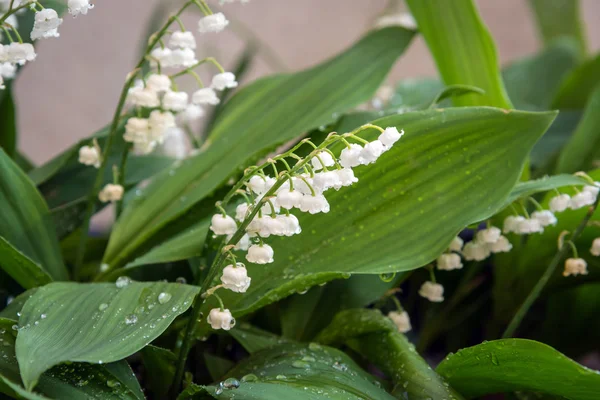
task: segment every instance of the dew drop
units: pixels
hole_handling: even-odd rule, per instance
[[[115,282],[117,288],[123,288],[127,286],[131,283],[131,279],[129,277],[125,276],[121,276],[116,280],[116,284]]]
[[[303,369],[308,369],[310,368],[310,364],[304,361],[295,361],[291,364],[294,368]]]
[[[103,311],[107,309],[108,308],[108,304],[104,303],[101,303],[98,308],[100,310],[98,311]]]
[[[47,315],[45,314],[41,314],[40,317],[42,319],[46,319],[47,317]]]
[[[242,382],[253,382],[258,380],[258,377],[254,374],[248,374],[244,376],[241,379]]]
[[[225,388],[229,389],[234,388],[239,388],[240,384],[240,383],[237,379],[233,378],[229,378],[222,382],[222,386]]]
[[[115,380],[108,380],[106,383],[108,387],[113,388],[120,386],[120,382],[119,382]]]
[[[132,325],[137,323],[138,319],[138,318],[135,314],[131,314],[126,317],[125,322],[128,325]]]

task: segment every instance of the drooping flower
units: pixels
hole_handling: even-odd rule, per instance
[[[175,31],[171,36],[168,44],[170,48],[192,49],[192,50],[196,49],[196,41],[192,33],[188,31]]]
[[[563,212],[569,207],[571,199],[569,195],[565,194],[561,194],[552,198],[549,203],[549,207],[552,212]]]
[[[156,67],[159,63],[161,67],[166,68],[172,66],[172,55],[173,51],[168,48],[160,48],[160,47],[151,51],[150,55],[151,61],[150,60],[151,66]]]
[[[301,233],[301,229],[298,218],[292,214],[287,215],[279,215],[276,217],[280,222],[282,226],[282,234],[285,236],[292,236]]]
[[[4,63],[0,63],[0,76],[5,79],[12,79],[15,77],[17,68],[16,65],[11,63],[6,62]]]
[[[184,111],[187,107],[188,103],[188,94],[185,92],[171,92],[166,93],[162,99],[163,107],[168,110],[176,112]]]
[[[443,295],[444,291],[444,287],[440,284],[429,281],[424,282],[419,291],[419,295],[427,299],[432,302],[443,302],[444,298]]]
[[[553,213],[551,211],[547,210],[543,210],[541,211],[537,211],[532,213],[531,217],[539,221],[542,227],[544,227],[552,225],[556,225],[557,221],[557,219]]]
[[[265,177],[257,175],[253,175],[247,183],[248,187],[255,193],[258,195],[262,195],[268,191],[273,185],[276,180],[270,177]]]
[[[444,253],[438,257],[437,262],[437,268],[440,270],[450,270],[461,269],[463,266],[461,259],[459,255],[455,253]]]
[[[313,168],[316,171],[322,170],[325,167],[330,167],[335,165],[335,161],[330,153],[325,151],[321,151],[318,155],[314,157],[311,161]]]
[[[82,146],[79,150],[79,162],[85,165],[92,166],[99,168],[101,164],[100,160],[100,156],[96,147],[94,146]]]
[[[342,150],[340,154],[340,163],[342,167],[347,168],[352,168],[361,165],[360,156],[363,149],[361,145],[355,144],[350,144],[349,148],[347,147]]]
[[[587,267],[587,263],[584,259],[580,258],[568,258],[565,263],[565,268],[563,272],[563,276],[569,276],[586,275],[588,274]]]
[[[172,113],[167,111],[163,112],[155,110],[150,113],[149,120],[149,127],[150,141],[158,143],[162,143],[168,131],[172,128],[176,127],[175,117]]]
[[[220,101],[214,89],[210,88],[201,88],[196,91],[192,96],[192,101],[194,104],[201,105],[205,104],[212,105],[217,105]]]
[[[392,320],[398,329],[402,333],[406,333],[412,329],[409,314],[405,311],[400,312],[394,311],[388,313],[388,317]]]
[[[341,169],[333,171],[337,174],[339,181],[343,187],[352,185],[354,183],[358,182],[358,178],[355,177],[354,171],[350,168],[343,168]],[[339,189],[338,187],[334,186],[335,189]]]
[[[291,190],[288,189],[277,192],[276,203],[281,207],[289,210],[293,208],[299,208],[304,195],[300,192],[296,190]]]
[[[569,207],[574,210],[587,206],[594,204],[596,197],[591,191],[582,191],[574,195],[570,200]]]
[[[493,243],[487,244],[487,246],[492,253],[494,253],[509,252],[512,248],[513,247],[509,240],[504,236],[500,236],[497,241]]]
[[[389,147],[393,146],[404,134],[404,131],[398,132],[398,129],[395,127],[388,127],[380,135],[378,139],[384,146]]]
[[[34,21],[34,25],[31,34],[31,40],[36,40],[42,38],[59,37],[58,28],[63,22],[62,18],[59,18],[58,13],[54,9],[46,8],[42,10],[35,13]]]
[[[509,216],[505,218],[503,225],[503,232],[505,233],[509,233],[513,232],[515,233],[518,231],[520,223],[524,221],[526,217],[520,216]]]
[[[539,220],[530,218],[528,219],[524,219],[519,222],[517,227],[515,233],[520,234],[524,234],[541,233],[544,231],[544,227],[542,225]]]
[[[246,267],[242,263],[238,263],[234,266],[232,263],[224,268],[221,278],[220,278],[222,283],[225,288],[237,293],[242,293],[246,292],[249,287],[252,279],[248,276]]]
[[[360,154],[360,160],[361,164],[367,165],[373,163],[384,153],[386,149],[382,142],[378,140],[375,140],[365,145]]]
[[[589,192],[594,196],[594,200],[597,197],[600,191],[600,182],[595,182],[594,185],[588,185],[584,186],[583,191],[585,192]]]
[[[197,62],[196,56],[195,52],[191,49],[187,48],[179,48],[171,51],[170,62],[169,67],[180,67],[187,68],[192,66],[196,64]]]
[[[89,10],[90,10],[95,7],[89,3],[89,0],[68,0],[68,8],[69,12],[71,15],[76,16],[80,14],[85,15],[87,14]]]
[[[236,208],[236,214],[235,219],[241,222],[245,219],[248,213],[249,209],[249,204],[247,203],[240,203]]]
[[[476,240],[470,242],[465,245],[462,251],[464,258],[469,261],[480,261],[484,260],[490,256],[491,252],[486,243],[482,243]]]
[[[206,16],[200,19],[198,23],[198,31],[201,33],[217,33],[223,31],[229,23],[224,14],[219,12],[211,15]]]
[[[158,93],[167,92],[171,90],[172,82],[169,76],[160,74],[152,74],[147,78],[146,83],[146,88],[153,91]]]
[[[4,47],[4,51],[5,53],[2,61],[11,63],[16,64],[23,65],[27,62],[35,60],[36,56],[35,50],[32,44],[28,43],[20,43],[14,42],[9,45]],[[0,50],[0,54],[3,52]]]
[[[125,128],[124,140],[133,143],[140,144],[148,142],[149,134],[149,123],[148,119],[132,117],[128,119]]]
[[[339,189],[342,185],[340,178],[336,171],[328,171],[324,172],[317,172],[313,178],[313,187],[317,192],[321,193],[331,188],[335,188]]]
[[[154,108],[160,106],[160,100],[156,91],[147,88],[134,87],[129,90],[127,97],[127,103],[137,107],[141,107]]]
[[[259,245],[253,245],[249,248],[247,253],[246,258],[249,262],[257,264],[265,264],[272,263],[274,260],[273,256],[274,254],[272,247],[266,244]]]
[[[234,234],[237,229],[237,225],[234,219],[227,215],[219,214],[215,214],[211,219],[211,224],[210,228],[215,234],[220,235],[225,235]]]
[[[462,250],[464,243],[463,239],[458,236],[456,236],[452,241],[449,246],[449,251],[454,251],[459,252]]]
[[[213,329],[218,329],[229,330],[235,326],[235,320],[232,315],[229,309],[222,309],[215,308],[210,311],[208,316],[207,321]]]
[[[162,152],[169,157],[177,159],[184,159],[188,154],[188,149],[185,132],[181,128],[177,127],[172,127],[174,128],[169,129],[162,144]]]
[[[590,249],[590,253],[594,256],[600,256],[600,237],[599,237],[595,239],[594,240]]]
[[[205,115],[205,111],[199,106],[195,104],[188,104],[186,108],[182,112],[178,113],[176,118],[178,122],[189,123],[195,121],[201,118]]]
[[[234,88],[238,86],[238,83],[234,74],[230,72],[225,72],[218,74],[213,77],[211,86],[213,89],[221,91],[227,88]]]
[[[501,231],[498,227],[491,226],[491,227],[478,231],[476,237],[478,242],[483,243],[495,243],[501,235]]]
[[[99,192],[98,196],[100,201],[102,202],[117,201],[121,200],[124,192],[124,188],[120,185],[116,184],[106,184],[103,189]]]
[[[304,212],[309,212],[310,214],[323,213],[328,213],[330,210],[330,206],[325,197],[321,194],[317,194],[313,195],[304,195],[301,201],[300,206],[300,210]]]

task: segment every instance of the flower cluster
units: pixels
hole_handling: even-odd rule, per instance
[[[215,295],[216,289],[223,288],[242,293],[248,289],[250,282],[246,268],[243,263],[237,262],[233,250],[246,251],[246,261],[255,264],[268,264],[274,262],[275,257],[273,248],[264,240],[272,236],[293,236],[301,233],[300,221],[291,211],[296,210],[313,214],[330,212],[330,205],[324,194],[329,190],[350,186],[358,181],[354,173],[353,167],[374,163],[382,154],[390,149],[404,134],[394,127],[382,128],[372,125],[365,125],[354,132],[342,135],[332,134],[318,147],[305,139],[297,146],[285,153],[270,159],[262,166],[249,169],[241,180],[218,206],[221,212],[212,217],[210,229],[216,235],[225,235],[230,245],[225,247],[226,258],[230,261],[222,272],[221,284],[208,290],[207,295]],[[210,312],[209,322],[214,329],[229,329],[232,324],[224,323],[230,320],[231,314],[223,306]],[[235,193],[246,199],[235,208],[235,216],[226,215],[225,205]],[[379,138],[369,143],[355,134],[367,128],[380,130]],[[296,149],[308,143],[315,148],[305,159],[293,154]],[[329,146],[341,141],[345,146],[337,156]],[[276,161],[281,162],[288,170],[277,173]],[[264,172],[269,165],[273,167],[275,177],[269,176]],[[285,158],[291,158],[297,161],[292,169]],[[362,143],[350,143],[351,140]]]
[[[17,16],[29,10],[35,12],[34,23],[30,36],[32,41],[45,38],[59,37],[58,29],[63,20],[53,8],[45,8],[37,1],[13,0],[14,1],[0,0],[0,30],[6,34],[9,45],[0,44],[0,89],[5,89],[4,80],[15,78],[17,66],[21,66],[28,62],[35,60],[36,56],[35,50],[32,44],[24,42],[18,31],[18,20]],[[69,13],[74,16],[87,13],[93,7],[88,0],[68,0]]]

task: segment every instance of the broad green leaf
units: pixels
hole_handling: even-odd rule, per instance
[[[252,354],[258,351],[284,343],[288,342],[286,338],[281,338],[272,333],[252,326],[246,323],[242,323],[229,332],[232,337],[243,346],[245,350]]]
[[[437,367],[436,371],[446,378],[449,383],[468,398],[478,397],[486,394],[510,392],[520,390],[536,391],[578,400],[596,400],[600,391],[600,374],[582,366],[547,345],[535,341],[520,339],[507,339],[488,342],[461,350],[457,353],[449,356]]]
[[[393,64],[410,42],[413,32],[399,28],[387,28],[368,35],[348,50],[329,61],[307,70],[293,74],[274,76],[257,81],[238,92],[225,106],[200,154],[185,160],[181,165],[156,179],[144,190],[144,194],[130,203],[115,225],[104,261],[112,267],[119,267],[136,257],[136,250],[168,224],[173,229],[178,222],[183,230],[194,222],[180,218],[196,205],[200,208],[199,218],[212,211],[210,205],[199,206],[198,202],[212,193],[230,177],[278,145],[297,138],[309,130],[333,121],[337,115],[367,100],[382,82]]]
[[[33,288],[26,291],[18,296],[0,312],[0,318],[13,320],[18,321],[21,310],[25,303],[37,290],[37,288]]]
[[[594,161],[600,160],[600,115],[598,111],[600,108],[600,83],[589,97],[583,116],[569,141],[561,152],[558,161],[557,172],[570,173],[583,170],[587,170],[593,167]]]
[[[374,383],[375,378],[363,371],[352,359],[342,352],[335,349],[314,344],[310,345],[284,344],[254,354],[227,374],[225,378],[233,378],[205,388],[213,397],[221,399],[261,400],[332,399],[343,399],[352,400],[357,399],[390,400],[395,399]],[[194,391],[200,391],[200,386],[185,391],[179,399],[193,398]]]
[[[30,171],[35,168],[35,166],[33,162],[24,154],[18,151],[17,152],[15,157],[15,161],[20,168],[26,173]]]
[[[143,348],[162,333],[176,317],[187,310],[198,290],[195,286],[157,282],[153,283],[133,283],[121,288],[113,284],[52,283],[41,288],[24,304],[19,321],[20,329],[16,344],[16,353],[25,387],[30,390],[35,386],[41,374],[53,366],[66,361],[100,364],[120,360]]]
[[[520,198],[531,196],[537,193],[549,191],[563,187],[570,186],[582,186],[590,184],[584,179],[575,175],[565,174],[560,174],[562,175],[549,176],[534,180],[524,182],[520,182],[515,185],[505,203],[507,206]]]
[[[394,126],[405,130],[405,136],[373,165],[355,168],[359,182],[351,187],[326,193],[332,210],[327,214],[299,215],[302,232],[297,238],[269,238],[268,242],[274,249],[276,261],[267,267],[250,264],[246,265],[253,283],[244,296],[228,293],[222,294],[226,305],[240,316],[294,293],[304,291],[312,286],[353,273],[371,274],[388,273],[413,270],[429,263],[445,250],[454,236],[467,225],[486,219],[504,207],[504,202],[516,182],[530,149],[551,122],[556,113],[532,113],[484,108],[455,108],[409,113],[384,118],[373,123],[383,126]],[[210,298],[205,304],[205,315],[215,303]],[[368,140],[376,137],[375,131],[371,129],[365,136]]]
[[[455,84],[444,87],[435,97],[431,103],[429,108],[433,108],[439,103],[446,99],[463,96],[470,94],[476,94],[483,95],[485,92],[481,89],[475,86],[458,84]]]
[[[104,365],[92,365],[86,364],[64,365],[55,367],[45,373],[40,377],[40,381],[36,388],[37,392],[54,399],[84,400],[95,399],[132,399],[143,400],[144,396],[136,379],[125,360]],[[14,344],[16,331],[12,330],[11,323],[6,324],[0,323],[0,377],[7,386],[24,398],[29,399],[37,399],[41,397],[31,392],[27,392],[20,384],[19,367],[16,360]],[[0,391],[5,391],[5,389],[0,381]]]
[[[52,281],[52,279],[44,269],[40,265],[33,261],[13,246],[0,236],[0,267],[6,272],[25,289],[29,289],[34,287],[41,286]]]
[[[213,380],[217,380],[222,377],[235,366],[234,362],[226,358],[219,357],[215,355],[205,352],[204,355],[205,363],[210,375]]]
[[[160,399],[166,397],[170,386],[172,383],[175,372],[175,365],[177,361],[176,355],[170,351],[156,346],[148,345],[141,352],[148,388],[155,397]]]
[[[414,109],[421,108],[427,105],[431,104],[431,100],[444,89],[444,85],[436,78],[420,78],[418,79],[408,79],[401,81],[396,85],[395,92],[389,103],[389,108]]]
[[[580,10],[580,0],[528,0],[537,24],[539,35],[546,46],[550,45],[557,39],[563,37],[569,37],[576,43],[579,57],[584,57],[586,53],[586,44],[585,31],[582,16]]]
[[[562,80],[577,64],[579,55],[577,45],[573,40],[564,38],[553,42],[538,54],[517,61],[504,68],[502,73],[508,94],[517,109],[534,110],[547,110]]]
[[[1,148],[0,150],[0,199],[0,203],[3,207],[0,217],[0,235],[12,246],[36,263],[42,266],[47,273],[55,280],[68,280],[68,274],[61,258],[58,242],[50,215],[46,204],[30,180],[6,154]]]
[[[17,136],[16,119],[16,111],[12,93],[11,85],[7,84],[5,89],[0,89],[3,92],[0,98],[0,146],[7,154],[9,156],[14,159],[16,156]]]
[[[563,80],[552,102],[552,108],[565,109],[583,109],[588,101],[590,96],[600,82],[600,53],[593,58],[585,62],[570,72]]]
[[[511,103],[506,93],[500,72],[495,46],[490,34],[480,17],[472,0],[439,1],[435,0],[407,0],[409,7],[417,22],[420,32],[424,37],[436,63],[441,76],[446,85],[461,84],[474,86],[483,89],[485,94],[475,94],[458,97],[454,99],[454,104],[458,106],[492,106],[504,108],[512,108]]]
[[[338,313],[331,323],[316,339],[321,343],[339,345],[346,343],[382,370],[394,382],[394,388],[392,392],[397,398],[417,399],[462,399],[462,396],[452,389],[418,354],[411,343],[399,332],[391,320],[383,316],[379,310],[367,309],[350,309]]]

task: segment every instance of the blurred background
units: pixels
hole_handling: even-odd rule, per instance
[[[20,129],[20,148],[36,163],[45,162],[79,139],[89,135],[110,121],[126,75],[139,57],[140,48],[146,40],[147,27],[156,7],[176,0],[98,0],[95,8],[86,17],[72,18],[66,15],[59,40],[49,39],[38,42],[38,59],[27,66],[15,85]],[[255,61],[245,83],[267,74],[303,69],[332,56],[350,45],[368,30],[386,8],[387,0],[253,0],[248,4],[233,3],[221,6],[213,0],[214,9],[223,11],[232,21],[231,28],[221,34],[203,36],[198,42],[206,56],[216,56],[227,69],[245,48],[245,38],[251,37],[268,46]],[[480,11],[495,40],[502,65],[537,51],[540,45],[526,0],[477,0]],[[436,76],[435,67],[423,40],[417,38],[395,67],[388,79],[389,84],[404,78]],[[590,53],[600,49],[600,26],[596,23],[600,14],[600,0],[582,0],[582,11],[586,24]],[[195,31],[198,14],[185,16],[184,21],[189,30]]]

